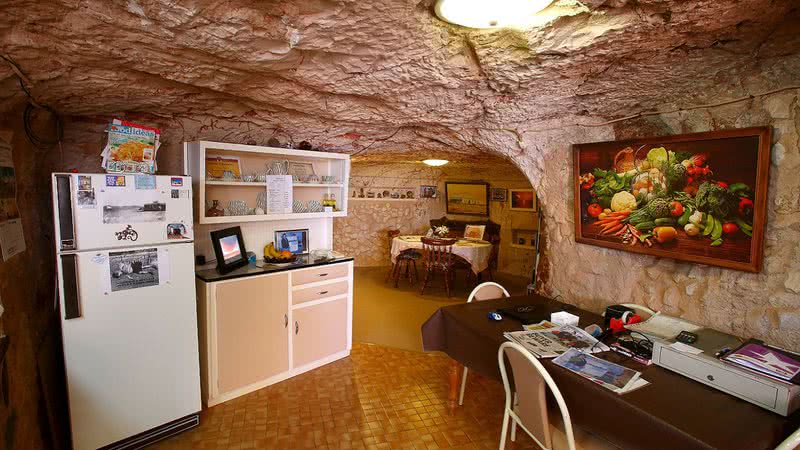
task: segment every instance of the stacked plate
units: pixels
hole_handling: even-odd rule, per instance
[[[242,200],[232,200],[228,202],[228,207],[226,210],[226,215],[238,216],[241,215],[248,215],[249,209],[246,202]],[[230,214],[227,213],[230,212]]]
[[[258,208],[260,208],[265,211],[267,211],[267,195],[266,190],[259,192],[257,196],[257,201],[256,203]]]
[[[323,207],[321,203],[316,200],[312,200],[308,202],[308,206],[307,208],[309,212],[323,212]]]
[[[294,200],[293,203],[293,213],[305,213],[309,212],[309,208],[307,204],[299,200]]]

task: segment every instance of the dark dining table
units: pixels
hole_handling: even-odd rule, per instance
[[[650,384],[632,392],[619,395],[552,363],[550,359],[540,360],[556,383],[566,401],[573,423],[625,449],[670,450],[712,449],[771,450],[800,426],[800,411],[784,417],[655,365],[647,366],[612,352],[604,352],[596,355],[639,371]],[[496,353],[504,341],[503,332],[523,330],[520,322],[506,316],[500,322],[487,319],[488,312],[517,305],[533,305],[535,312],[541,312],[541,320],[549,319],[552,312],[566,311],[579,316],[579,326],[603,323],[600,315],[537,295],[529,295],[496,300],[458,304],[440,308],[422,326],[424,351],[442,351],[453,359],[449,378],[451,406],[455,404],[461,366],[466,366],[486,377],[501,381]]]

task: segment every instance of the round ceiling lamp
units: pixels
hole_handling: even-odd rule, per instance
[[[422,161],[424,164],[435,167],[443,166],[449,162],[448,160],[440,159],[427,159]]]
[[[438,0],[435,6],[435,13],[441,19],[449,23],[472,28],[495,28],[523,26],[530,21],[532,16],[549,6],[554,0]]]

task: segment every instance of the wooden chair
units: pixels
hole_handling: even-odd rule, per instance
[[[539,361],[523,347],[517,343],[505,342],[500,347],[498,354],[498,362],[505,391],[505,405],[499,449],[504,450],[510,420],[512,426],[510,438],[515,442],[517,425],[521,428],[543,449],[594,450],[618,449],[618,447],[594,435],[573,428],[565,401],[556,384]],[[550,422],[545,392],[548,388],[556,402],[560,418],[555,421],[560,427]],[[506,368],[506,357],[513,372],[514,383],[513,396]],[[559,428],[563,428],[563,434],[559,432]]]
[[[400,253],[396,258],[385,278],[384,283],[391,278],[394,279],[394,288],[398,287],[400,275],[404,271],[409,283],[413,284],[418,280],[418,276],[416,264],[416,260],[421,259],[421,255],[417,250],[410,249]],[[389,253],[391,258],[391,250],[393,239],[400,235],[400,231],[395,229],[391,229],[387,231],[389,243]],[[414,280],[412,282],[412,275]]]
[[[452,247],[458,239],[446,238],[434,238],[422,237],[423,251],[423,255],[425,266],[425,277],[421,287],[420,294],[424,296],[424,291],[432,275],[438,272],[442,273],[445,284],[445,288],[449,298],[450,292],[453,273],[453,268],[454,260],[452,252]]]
[[[506,289],[499,284],[492,282],[484,282],[473,289],[468,298],[466,303],[470,303],[474,301],[482,301],[494,299],[511,297]],[[463,403],[464,396],[468,373],[468,367],[464,366],[463,372],[458,403],[460,405],[464,404]]]

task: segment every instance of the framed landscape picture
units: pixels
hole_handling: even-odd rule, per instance
[[[446,214],[456,214],[485,216],[489,216],[489,184],[484,182],[445,182],[446,206]]]
[[[532,189],[510,189],[509,201],[511,210],[520,211],[536,212],[537,208],[537,203],[535,194]]]
[[[582,243],[753,272],[760,272],[762,263],[771,139],[771,127],[758,127],[681,135],[573,145],[575,241]]]

